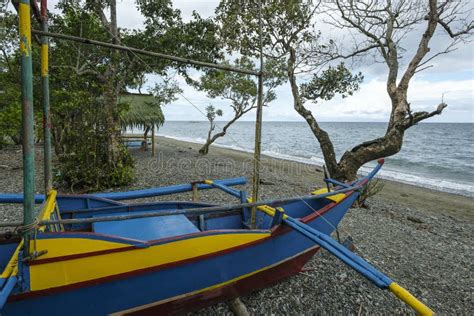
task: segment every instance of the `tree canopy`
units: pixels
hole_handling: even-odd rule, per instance
[[[397,153],[401,149],[405,130],[423,120],[442,113],[447,104],[441,103],[431,111],[412,111],[407,92],[412,78],[419,72],[431,66],[430,62],[440,55],[449,53],[471,36],[474,26],[464,2],[428,0],[382,1],[343,1],[281,0],[261,1],[261,11],[258,1],[220,0],[214,17],[204,18],[194,12],[189,20],[184,20],[181,11],[173,7],[172,0],[136,0],[136,7],[145,19],[143,29],[118,28],[116,1],[80,0],[71,1],[61,0],[57,6],[59,14],[49,13],[50,31],[89,38],[209,62],[222,62],[250,69],[255,69],[254,62],[259,55],[260,23],[265,61],[265,105],[276,98],[275,87],[287,82],[293,98],[293,108],[309,125],[320,147],[330,174],[338,179],[351,180],[362,165],[371,160]],[[182,75],[186,81],[212,98],[219,98],[227,101],[234,114],[230,124],[254,108],[257,92],[255,78],[246,75],[208,69],[176,62],[83,44],[52,40],[50,55],[50,81],[54,145],[60,161],[59,168],[68,185],[75,186],[79,178],[81,187],[95,190],[103,186],[127,184],[132,178],[132,162],[120,142],[120,120],[127,106],[120,102],[120,95],[131,89],[142,89],[149,74],[163,78],[146,93],[153,93],[156,104],[162,105],[173,100],[180,91],[174,79],[176,74]],[[364,55],[375,51],[376,61],[387,65],[387,90],[391,104],[391,113],[386,134],[348,149],[341,158],[337,159],[330,135],[319,125],[318,113],[309,109],[310,103],[322,103],[337,96],[348,97],[357,91],[363,79],[362,73],[353,73],[341,60]],[[7,27],[1,31],[0,77],[2,98],[0,102],[0,143],[10,140],[19,141],[19,66],[16,54],[16,16],[7,13],[4,20]],[[324,39],[316,22],[339,28],[355,40],[353,44]],[[447,34],[446,48],[438,52],[430,52],[430,44],[437,30]],[[402,44],[403,38],[420,28],[424,31],[413,50],[408,50]],[[209,141],[224,135],[229,124],[221,132],[208,136]],[[36,46],[33,51],[34,64],[38,72],[38,50]],[[94,179],[94,172],[104,174],[101,180]],[[89,166],[95,166],[96,170],[84,176]],[[39,98],[35,95],[35,109],[40,109]],[[199,70],[202,77],[197,80],[192,72]]]
[[[162,105],[173,100],[180,90],[169,75],[171,69],[185,76],[190,70],[189,65],[178,64],[167,60],[142,56],[129,52],[122,53],[96,46],[55,39],[50,39],[50,84],[53,143],[58,158],[57,169],[58,180],[68,188],[80,190],[98,190],[102,188],[127,184],[133,179],[133,162],[120,141],[121,118],[128,106],[120,102],[120,95],[131,89],[142,89],[147,75],[154,74],[164,79],[146,91],[153,94],[154,104]],[[180,10],[174,9],[171,1],[137,1],[136,7],[146,19],[142,29],[127,29],[118,27],[116,0],[108,1],[86,0],[69,1],[63,0],[57,4],[58,13],[48,13],[50,31],[129,46],[207,61],[222,57],[221,46],[215,34],[216,27],[211,19],[205,19],[196,14],[188,21],[183,21]],[[2,90],[5,96],[0,103],[0,126],[4,127],[0,136],[0,141],[11,140],[20,134],[19,67],[16,55],[17,35],[16,31],[18,23],[16,15],[7,13],[6,26],[1,35],[2,51],[0,81],[7,83]],[[35,79],[35,110],[41,115],[41,102],[39,80]],[[39,68],[38,45],[33,46],[35,74]],[[37,22],[33,19],[33,27],[38,29]]]
[[[331,176],[343,180],[353,180],[361,166],[369,161],[395,154],[401,150],[405,130],[425,119],[441,114],[447,104],[441,103],[431,111],[412,112],[407,93],[410,82],[417,72],[424,70],[432,60],[441,54],[450,53],[456,45],[464,42],[472,33],[474,26],[465,2],[461,1],[414,0],[398,1],[347,1],[277,0],[273,1],[262,1],[262,18],[263,52],[268,59],[286,59],[287,78],[293,98],[294,109],[305,119],[318,142]],[[351,74],[342,62],[334,67],[337,60],[363,55],[373,51],[380,56],[388,68],[387,89],[391,102],[391,113],[386,134],[379,138],[362,143],[346,151],[338,162],[330,135],[320,126],[317,114],[308,108],[307,102],[320,102],[331,99],[337,94],[345,97],[357,90],[362,79],[362,74]],[[221,36],[230,50],[237,50],[244,55],[259,56],[259,12],[258,3],[252,1],[222,0],[216,11]],[[339,28],[354,40],[354,46],[332,40],[324,40],[316,25],[317,19],[334,28]],[[451,38],[445,50],[429,55],[429,45],[438,27]],[[420,27],[425,30],[416,45],[414,54],[401,45],[402,39]],[[402,57],[408,58],[408,65],[404,70],[399,62]]]

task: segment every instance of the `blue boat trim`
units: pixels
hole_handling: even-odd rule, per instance
[[[192,184],[182,184],[180,185],[175,185],[166,187],[154,188],[121,192],[117,192],[95,193],[81,196],[85,197],[90,196],[118,201],[121,200],[127,200],[166,195],[185,192],[192,191]],[[0,203],[23,203],[23,193],[0,193]],[[219,180],[215,180],[216,183],[229,186],[244,185],[247,181],[245,177],[239,177],[237,178],[232,178]],[[199,190],[212,189],[213,185],[211,185],[201,183],[197,185]],[[35,195],[35,203],[42,203],[44,200],[44,195]]]

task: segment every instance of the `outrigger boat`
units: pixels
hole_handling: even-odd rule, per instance
[[[387,288],[414,305],[420,313],[430,311],[379,271],[334,240],[330,236],[362,190],[382,166],[383,160],[371,173],[350,184],[340,183],[332,179],[324,179],[335,187],[331,190],[321,189],[307,196],[252,203],[245,191],[235,190],[232,186],[246,183],[244,177],[137,191],[107,193],[92,195],[59,195],[53,189],[43,203],[30,242],[31,258],[25,258],[22,253],[23,239],[15,238],[3,241],[0,245],[1,289],[0,304],[2,315],[12,315],[63,314],[66,309],[70,315],[92,315],[149,313],[160,314],[181,313],[233,298],[270,285],[300,272],[304,264],[322,247],[333,254],[381,288]],[[119,202],[136,198],[164,195],[211,188],[219,189],[237,198],[239,203],[230,205],[218,206],[201,202],[161,202],[134,204]],[[254,205],[258,208],[256,229],[249,228],[250,210]],[[4,195],[0,202],[21,202],[21,195]]]
[[[47,32],[46,0],[41,1],[41,19],[42,31],[32,31],[41,36],[42,44],[41,50],[44,118],[45,188],[46,196],[34,196],[34,156],[30,0],[18,0],[22,73],[23,147],[24,193],[20,195],[0,195],[0,203],[23,203],[24,218],[22,223],[1,223],[0,227],[16,227],[15,234],[0,239],[0,315],[64,315],[145,314],[175,314],[193,310],[265,287],[300,272],[304,264],[322,247],[382,289],[388,289],[418,312],[427,315],[432,314],[431,310],[392,280],[330,236],[348,210],[359,196],[361,191],[382,167],[383,159],[368,175],[350,183],[342,183],[326,177],[327,187],[299,197],[261,201],[258,198],[263,72],[262,64],[259,72],[186,59],[97,41]],[[158,57],[207,67],[259,76],[255,157],[252,199],[243,191],[232,188],[247,181],[243,178],[210,181],[136,191],[103,193],[88,195],[58,195],[52,187],[48,76],[48,36]],[[225,205],[216,205],[197,201],[199,190],[219,189],[235,197],[239,203]],[[143,197],[168,195],[188,191],[193,191],[193,201],[173,201],[135,204],[121,202]],[[35,202],[42,203],[40,212],[34,211]],[[31,1],[34,9],[37,2]]]

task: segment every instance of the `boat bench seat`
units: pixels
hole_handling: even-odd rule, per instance
[[[94,232],[102,234],[110,235],[133,239],[147,241],[199,232],[200,231],[185,215],[169,215],[167,216],[151,217],[123,220],[119,221],[97,222],[93,223],[92,227]],[[129,211],[121,213],[114,213],[114,215],[130,215]]]

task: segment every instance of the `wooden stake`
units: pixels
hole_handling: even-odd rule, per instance
[[[197,184],[199,183],[192,183],[192,198],[193,202],[195,202],[199,201],[198,185]]]
[[[155,124],[153,124],[152,127],[152,157],[156,156],[155,155]]]
[[[239,297],[238,297],[229,301],[228,304],[229,307],[234,314],[234,315],[239,316],[248,316],[250,315],[246,307]]]

